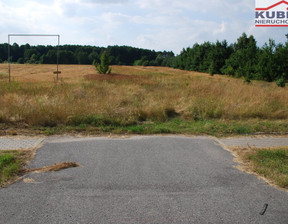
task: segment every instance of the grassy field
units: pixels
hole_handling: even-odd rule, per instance
[[[202,73],[183,71],[170,68],[158,67],[122,66],[113,66],[112,75],[99,75],[93,66],[85,65],[60,65],[60,79],[57,83],[53,73],[56,69],[56,65],[11,65],[11,72],[12,83],[8,84],[8,66],[0,63],[0,128],[2,133],[9,129],[24,129],[49,134],[68,132],[83,132],[95,134],[111,133],[124,134],[143,134],[166,133],[223,135],[260,133],[288,133],[288,88],[278,88],[275,83],[271,83],[254,81],[249,85],[242,80],[226,76],[216,75],[212,76]]]

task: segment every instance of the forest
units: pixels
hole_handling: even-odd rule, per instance
[[[91,46],[71,45],[65,45],[57,47],[58,46],[45,46],[41,45],[35,46],[31,46],[27,44],[19,46],[16,42],[12,45],[10,45],[10,61],[13,63],[26,64],[24,63],[33,64],[57,64],[57,51],[59,54],[59,64],[86,64],[99,63],[101,55],[105,50],[109,56],[110,64],[113,65],[122,65],[165,66],[169,66],[168,58],[174,58],[174,52],[156,52],[153,50],[141,49],[128,46],[108,46],[108,48]],[[7,62],[8,52],[8,44],[0,44],[0,62]]]
[[[91,46],[70,45],[56,46],[31,46],[27,44],[19,46],[16,42],[10,46],[11,56],[10,60],[12,63],[49,64],[55,64],[57,61],[57,52],[59,52],[59,64],[88,64],[99,63],[101,55],[105,50],[109,54],[110,65],[130,65],[153,66],[166,66],[185,70],[209,73],[210,75],[219,74],[229,75],[240,78],[243,77],[248,84],[252,80],[276,81],[277,85],[283,87],[288,79],[288,34],[286,35],[287,41],[283,44],[281,43],[277,44],[274,40],[270,40],[261,47],[257,46],[257,42],[253,35],[248,36],[244,32],[237,40],[237,42],[230,44],[225,40],[214,43],[209,42],[205,42],[201,44],[196,43],[191,47],[184,48],[179,55],[175,55],[172,51],[157,51],[126,46],[108,46],[108,48]],[[0,63],[7,62],[8,48],[8,43],[0,44]]]
[[[238,78],[243,77],[247,83],[252,81],[250,80],[262,80],[270,82],[276,81],[277,85],[283,87],[288,78],[288,34],[286,35],[287,39],[286,44],[276,44],[274,40],[270,39],[268,43],[265,43],[263,47],[258,47],[255,39],[252,35],[248,37],[244,32],[241,37],[239,37],[236,43],[228,45],[227,41],[218,42],[214,43],[206,42],[202,44],[195,44],[191,47],[182,50],[181,54],[175,57],[173,67],[185,70],[204,72],[211,74],[209,75],[220,74],[230,75]]]

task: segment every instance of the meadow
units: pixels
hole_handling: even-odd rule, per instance
[[[143,134],[166,133],[197,134],[226,135],[260,133],[275,133],[284,134],[288,133],[288,89],[277,87],[275,83],[256,81],[247,84],[241,79],[237,79],[229,76],[219,75],[210,76],[209,74],[181,70],[163,67],[123,66],[112,66],[112,75],[98,75],[93,65],[60,65],[60,79],[56,82],[55,75],[56,65],[29,65],[11,64],[11,83],[8,82],[8,64],[0,64],[0,125],[1,133],[8,129],[25,129],[46,134],[69,132],[86,132],[94,134],[112,133],[123,134]]]

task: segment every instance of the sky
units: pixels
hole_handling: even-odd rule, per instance
[[[247,35],[253,35],[257,41],[259,48],[270,39],[274,39],[278,43],[285,43],[288,27],[254,27],[255,7],[255,0],[148,0],[0,0],[0,43],[8,43],[8,34],[60,34],[60,45],[68,44],[87,45],[106,47],[110,45],[124,45],[160,51],[172,51],[176,54],[180,53],[183,48],[192,47],[195,43],[212,42],[226,40],[230,43],[235,43],[244,31]],[[36,45],[41,44],[57,45],[57,37],[11,37],[11,43]]]

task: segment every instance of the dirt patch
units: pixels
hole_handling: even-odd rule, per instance
[[[24,178],[23,181],[25,183],[35,183],[35,180],[31,178]]]
[[[50,166],[46,166],[41,168],[29,169],[26,170],[26,173],[35,172],[48,172],[57,171],[69,168],[75,167],[79,167],[80,165],[78,163],[74,162],[61,162],[63,163],[58,163]]]
[[[109,74],[89,74],[84,76],[86,79],[91,80],[127,80],[136,79],[140,77],[135,75],[130,75],[118,74],[113,73]]]

